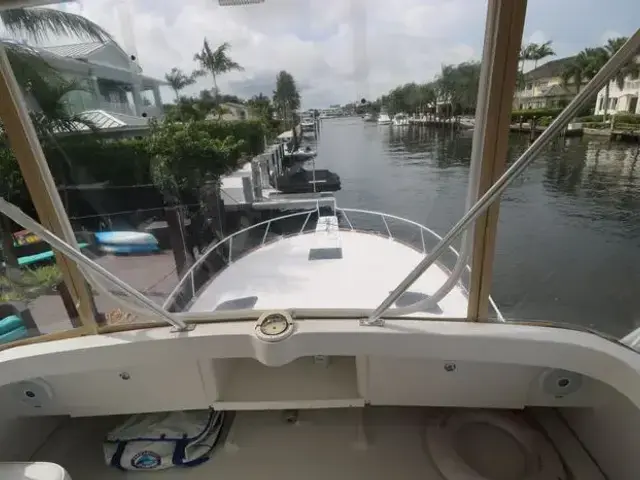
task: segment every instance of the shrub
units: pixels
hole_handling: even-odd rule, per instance
[[[578,116],[577,121],[583,123],[598,123],[603,122],[603,116],[601,115],[589,115],[587,116],[579,117]]]
[[[209,134],[213,138],[223,139],[231,136],[238,140],[242,140],[245,143],[240,148],[240,152],[244,154],[253,156],[262,153],[264,144],[264,138],[267,131],[265,126],[262,121],[257,120],[237,121],[222,121],[215,120],[211,121],[195,122],[201,128],[205,129]]]
[[[149,136],[138,138],[112,139],[96,134],[81,134],[56,138],[42,142],[44,152],[57,185],[75,185],[105,182],[112,186],[144,185],[152,183],[151,166],[152,155],[158,155],[159,135],[162,139],[162,148],[165,153],[175,155],[184,161],[189,151],[195,156],[185,164],[197,167],[197,171],[213,172],[211,161],[218,162],[206,154],[218,155],[218,147],[225,149],[227,158],[223,161],[235,166],[241,155],[256,155],[262,152],[266,128],[261,121],[247,121],[231,122],[202,120],[183,124],[168,122],[154,125]],[[5,146],[0,146],[0,177],[3,181],[0,190],[0,195],[31,211],[31,202],[16,160],[11,150]],[[178,144],[171,146],[171,135],[178,135]],[[213,147],[215,139],[222,142]]]
[[[147,150],[148,138],[132,139],[110,139],[89,135],[78,135],[72,137],[60,138],[55,142],[49,141],[43,145],[46,158],[56,181],[57,185],[76,185],[103,182],[107,182],[111,185],[130,185],[150,183],[149,168],[149,160]]]
[[[546,116],[542,117],[538,118],[540,119],[536,119],[536,125],[541,126],[549,126],[553,120],[553,117],[549,116]]]
[[[216,125],[213,129],[210,122],[199,121],[182,123],[164,123],[155,125],[150,136],[146,138],[150,162],[149,166],[152,180],[162,191],[170,195],[176,195],[180,192],[193,190],[203,185],[207,181],[217,181],[224,174],[232,170],[236,165],[242,150],[247,146],[243,140],[238,141],[231,135],[220,137],[225,131],[225,125]]]
[[[616,114],[615,117],[615,124],[621,123],[620,124],[640,125],[640,115],[634,114],[629,114],[625,113],[623,114]]]
[[[517,110],[512,111],[511,116],[512,122],[515,123],[519,122],[521,117],[523,122],[529,122],[534,116],[537,120],[542,117],[549,117],[554,118],[564,109],[560,108],[556,108],[552,109],[539,109]]]

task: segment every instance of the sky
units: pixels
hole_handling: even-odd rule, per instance
[[[267,0],[259,5],[220,7],[217,0],[83,0],[55,7],[85,16],[109,31],[126,51],[136,54],[146,75],[161,78],[174,66],[189,72],[197,67],[192,55],[200,50],[205,36],[213,47],[227,41],[231,44],[230,56],[244,67],[244,71],[225,74],[218,81],[221,92],[247,98],[261,92],[270,96],[274,90],[277,71],[286,70],[294,76],[301,94],[303,108],[318,108],[355,101],[361,98],[374,99],[396,86],[408,82],[423,82],[433,79],[444,65],[481,59],[487,0]],[[632,34],[638,26],[640,7],[638,0],[529,0],[524,36],[525,41],[541,42],[551,40],[558,57],[575,54],[583,48],[602,44],[607,38]],[[183,93],[192,94],[213,86],[211,78],[203,78]],[[163,100],[170,103],[175,95],[166,87],[162,92]]]

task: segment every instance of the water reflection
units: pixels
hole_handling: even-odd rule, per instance
[[[620,336],[640,325],[640,299],[633,286],[640,284],[640,208],[639,149],[637,145],[614,144],[590,138],[567,138],[553,143],[503,195],[493,281],[493,296],[506,318],[559,321],[584,325]],[[318,168],[330,168],[341,175],[343,190],[337,194],[340,206],[378,210],[412,219],[443,234],[462,216],[468,181],[468,169],[472,138],[470,133],[454,134],[446,130],[391,127],[365,123],[358,119],[324,121],[317,162]],[[509,162],[513,161],[530,145],[527,136],[512,136],[509,146]]]

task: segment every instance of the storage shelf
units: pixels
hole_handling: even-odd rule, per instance
[[[279,367],[268,367],[252,359],[225,359],[226,381],[220,385],[220,396],[213,406],[220,409],[254,409],[323,408],[357,406],[364,406],[364,400],[358,393],[355,357],[330,357],[328,364],[315,362],[313,357],[304,357]]]

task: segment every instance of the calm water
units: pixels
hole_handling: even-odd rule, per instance
[[[595,139],[563,139],[549,147],[521,177],[503,194],[493,280],[492,295],[505,317],[512,319],[547,320],[585,325],[620,337],[640,325],[640,171],[638,146],[619,144],[608,145]],[[382,211],[418,221],[443,235],[462,215],[468,180],[471,135],[459,135],[424,129],[396,129],[364,123],[360,118],[326,120],[322,123],[316,168],[330,168],[342,177],[342,191],[336,193],[340,206]],[[510,141],[509,158],[513,160],[528,146],[526,137],[514,137]]]

